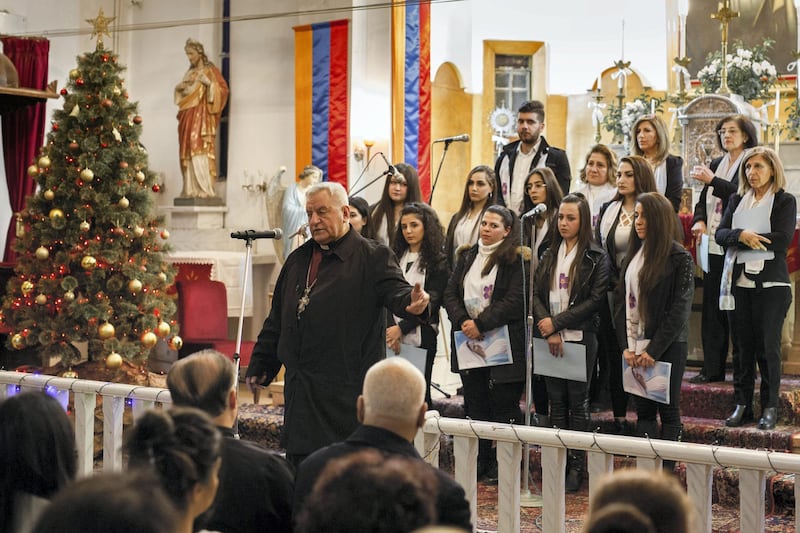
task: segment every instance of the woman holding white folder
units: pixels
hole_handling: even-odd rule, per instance
[[[615,317],[616,329],[624,360],[629,367],[647,369],[655,366],[657,361],[671,364],[669,383],[669,403],[661,403],[646,397],[634,395],[638,418],[636,434],[642,437],[678,440],[682,431],[680,412],[680,388],[688,351],[688,323],[694,291],[694,266],[692,257],[677,239],[682,235],[672,205],[661,193],[650,192],[638,196],[634,211],[635,221],[615,298],[616,306]],[[661,433],[658,433],[657,414],[661,420]],[[665,469],[670,469],[674,464],[665,463]]]
[[[741,167],[738,193],[731,197],[716,233],[716,242],[727,249],[720,293],[720,308],[733,310],[733,328],[738,332],[733,341],[738,345],[734,351],[734,392],[736,409],[726,421],[726,425],[736,427],[753,419],[754,370],[757,362],[761,376],[760,399],[762,414],[758,424],[759,429],[773,430],[777,421],[778,396],[781,377],[781,328],[791,300],[791,293],[786,254],[794,233],[797,213],[796,200],[793,194],[785,191],[786,178],[778,155],[769,148],[755,147],[745,153]]]
[[[530,257],[530,249],[518,247],[519,237],[519,222],[515,214],[503,206],[491,205],[486,210],[481,221],[479,241],[475,246],[460,248],[454,270],[444,294],[444,305],[450,318],[454,335],[451,365],[453,372],[459,372],[463,383],[466,415],[473,420],[523,423],[520,407],[520,400],[525,386],[526,376],[524,317],[524,298],[527,293],[523,281],[523,265]],[[470,342],[484,339],[489,333],[507,326],[512,358],[511,364],[459,369],[455,333],[460,331]],[[497,480],[497,465],[491,441],[480,440],[478,461],[478,478],[487,481]]]
[[[534,278],[533,312],[538,330],[546,341],[552,357],[563,357],[565,343],[581,343],[585,348],[585,365],[586,379],[582,381],[546,376],[545,380],[550,407],[550,422],[554,427],[584,431],[589,430],[589,384],[597,353],[598,310],[606,301],[610,268],[607,253],[592,241],[591,210],[585,197],[579,193],[566,195],[562,200],[557,213],[557,231],[549,248],[545,251]],[[580,490],[584,475],[585,451],[570,450],[566,486],[568,493]]]

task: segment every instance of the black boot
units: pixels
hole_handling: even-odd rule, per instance
[[[759,421],[758,428],[764,430],[771,430],[775,428],[777,421],[777,407],[768,407],[763,409],[762,416]]]
[[[739,427],[746,423],[754,421],[754,414],[750,405],[737,404],[733,413],[726,419],[725,424],[728,427]]]
[[[567,466],[568,471],[566,476],[565,487],[566,492],[573,493],[579,491],[582,485],[585,471],[585,450],[576,451],[570,450],[568,455]]]
[[[682,436],[683,424],[678,424],[674,425],[670,424],[666,424],[662,426],[661,440],[680,441]],[[663,470],[669,472],[673,472],[675,467],[676,461],[664,460],[662,463]]]

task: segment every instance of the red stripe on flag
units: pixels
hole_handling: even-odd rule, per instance
[[[340,20],[331,22],[330,31],[331,38],[330,51],[330,86],[328,132],[329,136],[328,159],[328,180],[342,184],[347,190],[348,184],[348,140],[349,136],[348,109],[348,20]]]
[[[422,1],[419,5],[419,19],[420,39],[419,62],[420,67],[419,78],[419,108],[418,153],[418,173],[420,180],[420,185],[423,199],[427,201],[430,195],[431,185],[431,162],[430,158],[431,142],[431,93],[430,62],[430,4]]]

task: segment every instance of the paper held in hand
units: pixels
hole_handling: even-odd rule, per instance
[[[460,370],[508,364],[513,363],[508,327],[504,326],[499,328],[485,332],[481,340],[470,339],[460,331],[455,331],[454,336],[456,347],[456,353]]]

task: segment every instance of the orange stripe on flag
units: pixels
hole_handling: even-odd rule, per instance
[[[405,0],[393,0],[392,13],[392,29],[391,33],[392,49],[392,77],[391,88],[392,94],[392,138],[391,142],[392,158],[393,162],[401,162],[404,158],[404,141],[405,137],[404,122],[404,107],[405,93],[404,80],[405,70],[404,66],[405,60]]]
[[[311,125],[312,87],[313,79],[312,72],[313,60],[312,29],[310,25],[294,27],[295,35],[295,144],[296,149],[295,175],[299,174],[300,170],[312,162],[311,150],[312,146]]]

